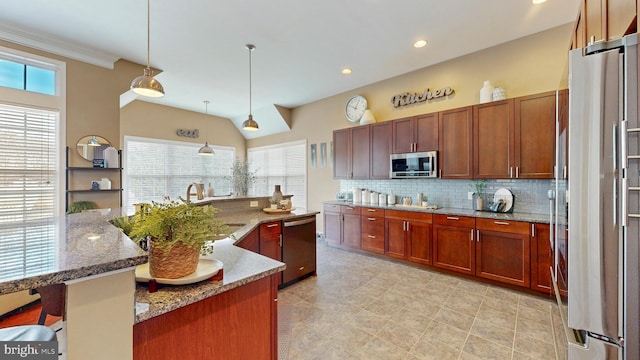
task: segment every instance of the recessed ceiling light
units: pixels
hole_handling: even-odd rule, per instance
[[[421,48],[427,45],[427,41],[425,40],[419,40],[415,42],[413,46],[416,48]]]
[[[344,75],[348,75],[352,73],[352,69],[348,67],[346,67],[342,69],[341,72]]]
[[[546,2],[546,0],[532,0],[532,4],[537,4],[535,5],[540,4]]]

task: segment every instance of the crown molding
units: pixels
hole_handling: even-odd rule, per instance
[[[83,47],[48,36],[31,32],[5,24],[0,24],[0,39],[20,45],[62,56],[109,69],[114,69],[114,64],[119,58],[118,56],[100,51]]]

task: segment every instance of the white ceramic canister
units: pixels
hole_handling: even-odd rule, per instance
[[[374,191],[373,190],[370,194],[370,204],[373,205],[378,205],[378,193]]]
[[[396,201],[395,195],[391,194],[388,194],[387,197],[387,204],[390,205],[395,205]]]
[[[362,197],[362,190],[359,188],[354,188],[353,193],[353,195],[352,199],[353,203],[361,203]]]
[[[387,204],[387,195],[382,193],[381,192],[378,196],[378,205],[381,206],[386,206]]]
[[[102,178],[98,183],[99,183],[99,189],[102,190],[111,190],[111,183],[110,179],[106,178]]]
[[[370,191],[366,189],[363,189],[362,192],[362,203],[367,204],[369,203],[370,199]]]
[[[506,99],[506,93],[504,89],[499,87],[493,89],[492,97],[493,101],[503,100]]]
[[[490,81],[484,81],[484,85],[483,86],[480,90],[480,103],[484,103],[491,102],[493,99],[493,93],[494,87],[492,86]]]
[[[110,146],[103,150],[103,157],[106,163],[105,167],[110,168],[117,168],[119,167],[118,158],[118,153],[116,149],[112,146]]]
[[[419,192],[419,194],[418,192],[416,196],[416,200],[415,202],[417,206],[421,206],[422,199],[423,197],[423,193]]]

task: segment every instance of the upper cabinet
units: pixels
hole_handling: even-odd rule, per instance
[[[333,135],[334,157],[334,178],[339,179],[369,179],[370,151],[370,126],[360,126],[351,128],[334,131]]]
[[[473,174],[474,178],[495,178],[502,179],[511,177],[513,172],[514,154],[514,102],[513,99],[499,101],[473,106],[473,142],[474,146],[473,157]]]
[[[513,178],[527,178],[550,179],[554,178],[555,152],[556,95],[556,91],[515,98],[514,154],[513,173]]]
[[[368,125],[370,126],[370,179],[389,179],[390,175],[390,156],[392,144],[391,132],[392,132],[392,122],[385,122]]]
[[[637,7],[636,0],[581,0],[580,12],[577,20],[573,39],[572,48],[581,48],[589,44],[592,38],[596,41],[611,40],[619,38],[627,34],[635,32],[637,28],[636,21]]]
[[[403,153],[429,151],[438,149],[438,113],[432,113],[408,118],[400,119],[392,121],[393,127],[392,135],[393,139],[393,148],[392,153],[396,154]]]
[[[473,141],[472,106],[445,111],[439,113],[439,154],[440,178],[472,178],[473,173],[472,168],[473,160],[472,162]]]

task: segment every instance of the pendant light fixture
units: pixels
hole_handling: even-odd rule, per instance
[[[97,139],[96,136],[92,136],[88,142],[87,143],[88,146],[96,147],[101,146],[101,145]]]
[[[150,0],[147,0],[147,66],[143,71],[143,75],[137,77],[131,82],[130,89],[134,91],[137,94],[149,97],[163,97],[165,93],[163,87],[152,75],[152,71],[150,67]]]
[[[259,127],[257,122],[253,120],[252,113],[252,79],[251,64],[252,66],[251,55],[252,52],[255,48],[255,46],[251,44],[247,44],[246,47],[249,51],[249,91],[250,99],[249,97],[250,112],[247,120],[244,121],[242,125],[243,129],[249,131],[258,131]]]
[[[211,156],[215,154],[214,150],[210,147],[209,148],[208,143],[205,138],[205,144],[206,145],[202,146],[198,151],[198,154],[201,155],[207,156]],[[205,106],[205,114],[208,114],[208,105],[209,101],[208,100],[204,100]],[[206,138],[206,129],[205,131],[205,136]]]

